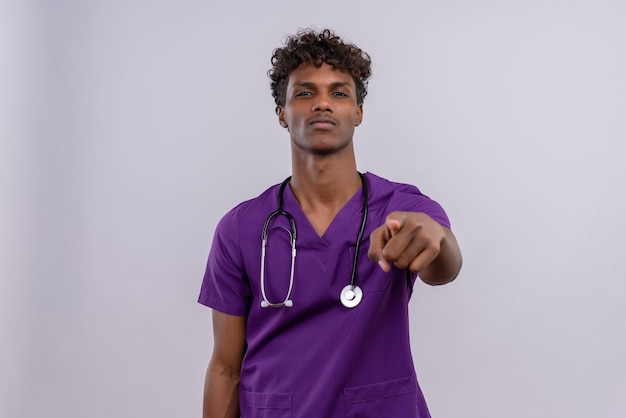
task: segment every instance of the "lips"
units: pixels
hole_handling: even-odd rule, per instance
[[[336,125],[336,121],[334,119],[327,117],[314,117],[316,118],[312,118],[309,122],[309,125],[311,125],[316,128],[323,129],[328,129],[332,128]]]

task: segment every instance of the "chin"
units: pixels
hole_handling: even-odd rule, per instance
[[[349,148],[352,142],[350,141],[341,143],[326,141],[320,141],[308,142],[304,144],[299,144],[294,141],[294,145],[299,149],[314,155],[330,155],[334,154],[339,153]]]

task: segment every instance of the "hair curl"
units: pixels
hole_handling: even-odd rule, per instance
[[[274,50],[271,58],[272,68],[268,71],[268,75],[271,80],[271,89],[276,105],[276,112],[285,105],[287,84],[290,73],[304,63],[311,63],[319,67],[324,63],[332,66],[338,70],[348,72],[352,77],[355,83],[357,96],[357,103],[362,104],[367,93],[368,81],[371,75],[371,61],[370,56],[355,45],[345,43],[329,29],[324,29],[318,33],[311,29],[300,29],[296,35],[289,36],[285,42],[285,46]]]

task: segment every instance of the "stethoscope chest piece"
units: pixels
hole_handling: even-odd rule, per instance
[[[356,285],[349,284],[342,289],[340,296],[340,300],[343,305],[348,308],[353,308],[359,305],[363,297],[363,293],[360,287]]]

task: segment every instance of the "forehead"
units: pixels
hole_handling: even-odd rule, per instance
[[[322,86],[339,83],[347,83],[353,88],[356,86],[352,77],[347,71],[339,70],[332,66],[324,62],[320,67],[310,63],[306,63],[301,65],[290,73],[288,83],[288,88],[298,84],[309,83]]]

